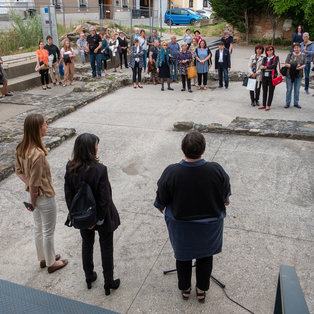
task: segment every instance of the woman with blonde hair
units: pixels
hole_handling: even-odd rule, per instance
[[[33,212],[35,241],[38,259],[40,262],[40,268],[44,268],[48,265],[48,273],[51,273],[67,265],[68,261],[67,259],[59,261],[61,257],[59,254],[55,255],[54,242],[54,234],[56,222],[56,216],[57,212],[55,198],[55,192],[53,187],[49,164],[46,158],[48,153],[42,141],[42,137],[46,135],[48,126],[44,118],[41,114],[29,114],[24,121],[24,134],[22,142],[17,146],[15,156],[15,171],[18,176],[25,184],[27,193],[29,191],[29,203],[24,203],[28,210]]]
[[[73,83],[74,71],[74,61],[75,53],[73,49],[72,50],[70,42],[67,38],[64,42],[63,47],[61,50],[61,58],[60,63],[63,59],[65,75],[64,76],[64,81],[63,86],[66,86],[68,78],[70,79],[70,85],[74,84]]]
[[[174,89],[170,87],[170,55],[171,57],[168,47],[169,45],[167,41],[163,41],[161,45],[161,48],[158,54],[156,64],[157,71],[158,75],[161,80],[162,88],[161,86],[161,91],[164,91],[164,81],[166,78],[168,86],[168,90],[172,90]]]

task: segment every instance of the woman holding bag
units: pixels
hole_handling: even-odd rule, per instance
[[[251,56],[249,61],[248,70],[249,77],[255,79],[256,83],[255,90],[250,90],[251,106],[259,106],[259,100],[260,92],[262,81],[262,73],[260,67],[262,63],[264,56],[262,55],[264,51],[264,49],[263,45],[259,44],[258,43],[255,47],[255,54]]]
[[[189,66],[192,60],[192,56],[191,52],[187,50],[188,46],[188,44],[184,42],[181,46],[181,51],[178,55],[178,59],[177,57],[179,67],[179,71],[181,75],[182,83],[182,87],[181,91],[185,91],[186,89],[186,83],[187,81],[188,92],[192,93],[191,86],[191,79],[189,78],[188,77],[187,69]]]
[[[287,69],[286,82],[286,89],[287,87],[286,96],[286,104],[284,108],[290,108],[292,89],[294,89],[294,107],[301,109],[301,107],[299,104],[299,93],[302,81],[303,75],[303,70],[306,64],[306,58],[305,54],[302,54],[300,50],[301,46],[300,43],[297,42],[293,44],[293,49],[294,49],[293,53],[289,53],[286,59],[285,65]]]
[[[272,103],[275,87],[273,84],[273,78],[274,78],[278,77],[277,66],[279,62],[279,57],[275,55],[275,51],[274,46],[270,45],[266,47],[265,51],[266,55],[263,59],[260,68],[262,71],[262,76],[263,98],[263,105],[257,108],[260,109],[265,109],[265,111],[269,111]]]
[[[83,268],[88,289],[91,289],[91,283],[97,279],[97,274],[94,270],[93,255],[93,251],[95,235],[95,231],[98,231],[101,254],[103,273],[105,283],[104,287],[106,295],[110,295],[110,289],[118,289],[120,283],[120,279],[113,280],[113,271],[114,267],[113,256],[113,232],[117,229],[120,224],[119,215],[112,199],[112,193],[106,166],[99,162],[97,157],[99,138],[93,134],[85,133],[78,136],[75,141],[72,158],[68,163],[66,167],[65,182],[64,188],[66,203],[69,210],[73,199],[80,187],[80,183],[84,180],[90,187],[94,196],[96,204],[97,220],[96,224],[86,229],[80,229],[80,233],[82,238],[82,252]]]
[[[40,69],[39,72],[39,73],[41,76],[42,89],[44,90],[48,89],[52,89],[51,88],[49,85],[49,79],[48,72],[49,74],[48,58],[49,52],[45,49],[44,48],[44,43],[43,41],[39,41],[39,48],[40,49],[36,50],[36,56],[37,62],[36,69]]]

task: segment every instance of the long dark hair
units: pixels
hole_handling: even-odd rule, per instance
[[[21,143],[19,143],[16,149],[18,155],[22,157],[23,158],[25,158],[26,153],[31,149],[36,147],[42,150],[45,154],[46,155],[48,154],[46,149],[43,143],[42,142],[41,133],[41,129],[45,121],[43,115],[39,114],[30,114],[25,118],[24,123],[24,135]]]
[[[72,159],[68,163],[70,173],[71,172],[77,173],[79,169],[84,168],[88,168],[93,163],[97,163],[98,159],[96,155],[96,146],[99,142],[99,138],[96,135],[88,133],[83,133],[77,137],[75,141],[72,155]]]

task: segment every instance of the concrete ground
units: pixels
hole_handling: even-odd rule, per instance
[[[231,83],[229,90],[213,89],[190,94],[181,92],[179,84],[174,84],[175,91],[160,92],[160,86],[146,85],[142,90],[127,87],[113,93],[53,123],[50,127],[74,127],[78,133],[91,132],[100,136],[99,153],[100,161],[107,165],[113,192],[113,198],[121,217],[121,225],[114,234],[115,275],[121,279],[121,287],[106,298],[104,294],[99,247],[97,240],[94,251],[95,268],[99,276],[91,290],[87,290],[82,269],[81,254],[81,239],[78,230],[63,226],[67,213],[63,191],[65,167],[73,149],[74,137],[50,152],[48,158],[57,195],[58,214],[55,238],[56,251],[69,260],[69,266],[51,275],[39,268],[35,252],[31,214],[23,208],[22,201],[26,200],[22,182],[14,175],[0,182],[1,232],[0,278],[123,313],[246,313],[243,309],[230,302],[219,287],[212,282],[205,305],[196,301],[194,289],[190,301],[183,301],[177,288],[176,274],[163,275],[163,271],[176,267],[163,216],[153,207],[157,181],[166,165],[181,160],[180,142],[184,134],[172,131],[173,121],[191,121],[203,123],[218,122],[226,125],[237,116],[281,119],[314,120],[313,97],[300,92],[302,109],[283,109],[285,89],[283,84],[276,89],[273,109],[268,113],[249,106],[248,91],[238,83]],[[313,283],[314,243],[313,213],[314,189],[313,142],[216,134],[206,134],[207,148],[204,156],[206,160],[219,162],[230,175],[233,193],[225,222],[223,252],[214,257],[213,275],[225,284],[229,295],[255,313],[273,313],[277,280],[280,264],[295,266],[310,312],[314,311],[314,288]],[[195,274],[191,285],[195,286]]]

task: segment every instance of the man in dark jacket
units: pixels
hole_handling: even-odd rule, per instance
[[[97,65],[97,74],[98,78],[101,78],[102,57],[101,50],[102,44],[102,40],[100,36],[96,32],[96,31],[95,27],[91,27],[90,30],[90,35],[87,36],[86,47],[89,51],[91,67],[92,69],[92,76],[96,78],[96,70],[95,61]]]
[[[51,68],[49,65],[49,72],[51,79],[52,82],[55,86],[58,82],[59,85],[62,85],[61,79],[60,78],[58,62],[60,58],[60,51],[58,47],[52,43],[52,38],[49,34],[46,38],[47,44],[43,47],[48,51],[49,55],[53,55],[53,60]]]
[[[223,88],[223,77],[224,75],[225,87],[227,90],[229,83],[228,71],[230,71],[231,66],[229,50],[224,47],[224,43],[220,42],[218,45],[219,50],[216,50],[215,57],[215,71],[218,72],[219,80],[219,88]]]

